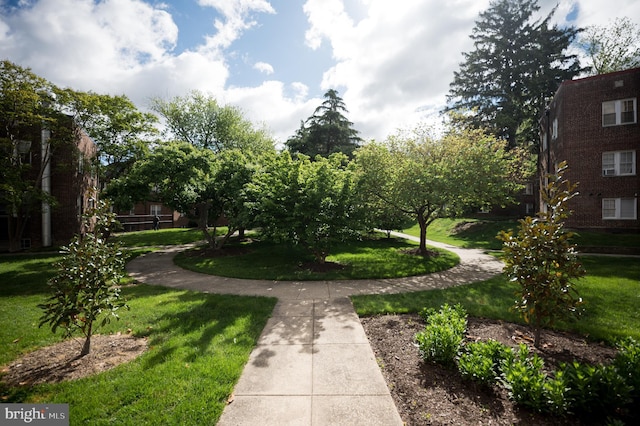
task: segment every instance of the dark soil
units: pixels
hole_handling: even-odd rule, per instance
[[[422,425],[581,425],[590,423],[576,417],[557,418],[532,412],[517,406],[509,400],[506,391],[498,387],[487,388],[462,379],[455,368],[450,369],[423,361],[414,340],[415,334],[424,329],[424,322],[419,315],[388,315],[361,318],[361,321],[403,421],[407,426]],[[520,325],[483,319],[469,318],[467,338],[471,341],[493,339],[514,347],[521,343],[527,344],[531,350],[544,358],[546,366],[552,367],[562,362],[574,359],[591,363],[610,363],[615,355],[615,349],[571,334],[547,331],[543,333],[544,348],[540,351],[533,349],[528,329]]]
[[[123,363],[131,361],[146,351],[148,346],[146,339],[120,334],[118,335],[93,335],[91,341],[91,350],[89,354],[82,357],[79,356],[85,339],[70,339],[48,347],[42,348],[30,353],[6,366],[1,368],[2,382],[12,386],[28,386],[43,383],[56,383],[64,381],[78,379],[109,370]]]

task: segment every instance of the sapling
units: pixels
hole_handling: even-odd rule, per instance
[[[38,306],[44,310],[39,326],[48,324],[54,333],[61,327],[64,331],[64,337],[71,337],[78,329],[84,335],[85,339],[80,356],[90,354],[91,338],[96,328],[106,325],[113,318],[118,319],[118,309],[128,307],[120,297],[120,289],[116,286],[124,274],[125,259],[117,244],[107,242],[106,232],[113,224],[112,216],[105,203],[100,202],[97,208],[93,209],[83,216],[83,227],[92,231],[74,237],[70,244],[62,249],[64,256],[56,265],[58,273],[47,282],[53,293],[44,303]]]

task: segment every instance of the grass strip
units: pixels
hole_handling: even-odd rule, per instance
[[[587,271],[587,276],[577,282],[576,288],[585,302],[585,311],[582,317],[576,321],[557,323],[558,329],[577,333],[596,340],[612,343],[621,337],[630,336],[640,340],[640,311],[638,305],[640,298],[640,263],[637,258],[585,256],[582,261]],[[358,314],[362,316],[395,313],[416,313],[426,307],[438,309],[445,303],[452,305],[460,303],[471,316],[523,323],[519,315],[511,310],[516,297],[517,285],[501,275],[485,281],[451,288],[402,294],[353,296],[352,300]]]

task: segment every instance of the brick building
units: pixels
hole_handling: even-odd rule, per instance
[[[31,135],[30,140],[20,140],[15,153],[23,164],[29,165],[25,171],[24,179],[30,181],[44,192],[50,194],[55,200],[54,204],[38,203],[35,208],[27,212],[22,211],[19,219],[11,208],[0,203],[0,251],[35,248],[64,245],[68,243],[74,235],[81,232],[81,215],[95,204],[95,190],[99,185],[93,164],[97,151],[96,144],[83,130],[75,126],[69,117],[69,126],[73,140],[65,143],[51,144],[51,133],[46,129],[39,128],[27,133]],[[18,246],[10,247],[10,236],[20,228],[24,222],[24,229],[19,236]]]
[[[123,232],[149,230],[153,229],[154,217],[159,217],[159,229],[169,228],[186,227],[190,226],[190,220],[184,215],[159,202],[146,201],[135,204],[129,212],[117,211],[117,219],[122,224]]]
[[[640,148],[640,124],[638,120],[638,100],[640,96],[640,67],[628,70],[562,82],[541,121],[541,137],[539,161],[541,176],[545,176],[549,170],[553,171],[561,161],[566,161],[568,169],[564,177],[577,184],[579,195],[570,200],[571,215],[565,224],[570,228],[622,232],[640,232],[640,223],[638,219],[638,196],[640,192],[640,176],[638,172],[638,152]]]

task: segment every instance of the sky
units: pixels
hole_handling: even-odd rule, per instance
[[[0,59],[7,59],[34,72],[59,86],[111,95],[127,95],[142,111],[147,111],[152,98],[170,99],[197,90],[216,98],[220,104],[237,106],[257,127],[265,127],[281,145],[323,101],[323,94],[330,89],[336,89],[348,108],[347,117],[365,140],[383,140],[400,128],[411,128],[419,122],[437,125],[455,71],[463,60],[462,53],[473,50],[470,35],[480,12],[489,8],[489,0],[73,0],[0,0]],[[640,25],[640,0],[538,0],[541,14],[546,16],[557,3],[554,21],[560,25],[589,26],[608,26],[616,18],[628,17]]]

